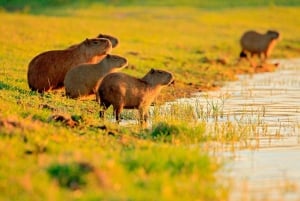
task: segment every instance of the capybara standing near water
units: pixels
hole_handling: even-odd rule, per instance
[[[100,113],[100,117],[104,119],[104,113],[107,108],[111,105],[113,105],[113,110],[115,114],[117,123],[120,119],[119,116],[123,109],[138,109],[141,123],[146,122],[148,115],[148,111],[149,107],[155,98],[160,92],[162,88],[168,85],[174,81],[172,73],[166,71],[160,70],[151,69],[143,78],[139,79],[123,73],[111,73],[104,77],[100,85],[98,90],[99,102],[101,108]]]
[[[97,64],[83,64],[71,69],[72,70],[68,71],[65,77],[64,84],[67,96],[71,98],[77,98],[81,96],[84,96],[92,94],[96,92],[101,81],[103,77],[109,73],[117,72],[124,68],[127,64],[127,59],[120,56],[114,55],[108,55]]]
[[[66,73],[72,68],[82,63],[96,63],[100,61],[106,54],[110,52],[112,47],[111,42],[107,39],[100,39],[87,39],[73,48],[69,49],[61,50],[55,50],[44,52],[40,54],[33,58],[29,64],[27,77],[29,86],[31,90],[35,90],[39,92],[42,92],[62,87]]]
[[[255,31],[248,31],[243,34],[240,40],[240,43],[242,50],[240,54],[240,58],[244,58],[244,57],[248,58],[247,53],[250,53],[250,57],[253,57],[255,54],[258,55],[261,60],[261,61],[265,61],[270,55],[273,48],[277,42],[280,36],[279,32],[271,30],[268,30],[265,34],[261,34]],[[262,59],[262,55],[264,55],[264,59]]]

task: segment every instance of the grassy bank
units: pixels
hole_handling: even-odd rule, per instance
[[[121,44],[112,52],[126,57],[130,66],[123,72],[140,77],[151,68],[158,68],[172,71],[176,78],[176,85],[165,90],[174,97],[187,96],[189,90],[196,91],[220,86],[225,81],[235,79],[235,72],[249,70],[249,65],[239,66],[235,65],[240,50],[238,42],[240,36],[246,29],[255,29],[264,33],[267,29],[275,29],[282,33],[282,39],[275,48],[272,57],[295,57],[299,56],[300,42],[298,37],[300,20],[299,15],[300,7],[279,7],[275,6],[238,8],[217,10],[206,10],[189,7],[153,7],[134,5],[126,7],[95,5],[86,7],[47,9],[38,14],[1,12],[0,37],[0,154],[1,159],[0,172],[0,200],[186,200],[227,200],[228,188],[221,185],[215,174],[222,164],[213,157],[208,157],[207,150],[195,145],[214,139],[205,132],[205,122],[198,123],[187,107],[179,116],[178,108],[173,110],[173,119],[153,117],[153,128],[141,129],[135,125],[125,126],[117,126],[109,120],[102,123],[98,117],[99,106],[93,100],[72,100],[65,98],[63,89],[41,95],[30,91],[27,85],[27,65],[33,57],[41,52],[52,49],[61,49],[101,33],[111,34],[119,38]],[[215,61],[220,58],[226,59],[226,65]],[[63,114],[65,118],[54,118],[58,114]],[[126,113],[130,119],[132,114]]]

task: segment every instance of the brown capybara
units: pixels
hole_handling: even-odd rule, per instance
[[[279,32],[271,30],[269,30],[264,34],[262,34],[255,31],[248,31],[243,34],[240,40],[240,43],[242,50],[240,54],[240,58],[248,58],[247,53],[250,53],[250,57],[253,57],[254,55],[258,55],[262,61],[265,61],[270,55],[273,48],[277,42],[280,36]],[[262,59],[262,55],[264,55],[264,59]]]
[[[106,34],[101,34],[101,33],[95,38],[105,38],[109,40],[110,40],[111,44],[112,44],[112,48],[115,48],[119,43],[118,39],[116,37]],[[66,49],[71,49],[77,46],[78,45],[80,44],[75,44],[71,46]]]
[[[110,73],[119,71],[124,68],[127,64],[127,59],[120,56],[114,55],[108,55],[97,64],[83,64],[73,68],[67,72],[65,77],[64,84],[67,96],[71,98],[77,98],[81,96],[86,96],[97,92],[99,84],[104,76]]]
[[[104,38],[109,39],[112,44],[113,49],[114,48],[119,44],[119,40],[115,37],[107,34],[101,34],[101,33],[96,37],[99,38]]]
[[[167,71],[151,69],[143,78],[136,78],[126,74],[118,72],[109,74],[103,78],[98,90],[99,103],[101,108],[100,115],[101,118],[104,118],[104,113],[107,108],[111,105],[113,105],[113,110],[115,114],[117,123],[120,119],[119,116],[123,109],[139,109],[140,123],[145,123],[147,119],[148,115],[148,111],[149,107],[155,98],[160,92],[162,88],[168,85],[174,81],[174,77],[171,73]]]
[[[29,64],[27,77],[30,89],[35,91],[42,92],[62,87],[66,73],[72,68],[82,63],[96,63],[100,61],[103,57],[111,51],[112,47],[111,42],[107,39],[100,39],[87,39],[75,47],[71,49],[59,50],[55,50],[44,52],[38,55],[31,60]]]

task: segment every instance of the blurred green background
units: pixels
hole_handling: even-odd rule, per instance
[[[155,0],[143,0],[145,1],[137,0],[32,0],[28,1],[20,0],[0,0],[0,8],[10,11],[21,11],[39,13],[43,8],[50,7],[73,6],[84,6],[88,5],[92,3],[98,3],[107,5],[122,6],[178,6],[189,6],[208,9],[243,7],[270,6],[300,6],[300,0],[238,0],[209,0],[211,1],[203,0],[196,0],[192,1],[188,0],[165,0],[161,1]]]

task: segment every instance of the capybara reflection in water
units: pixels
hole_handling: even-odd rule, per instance
[[[147,120],[149,107],[154,100],[160,92],[162,88],[168,85],[174,81],[174,77],[171,73],[167,71],[151,69],[143,78],[138,78],[122,73],[111,73],[104,77],[100,85],[98,90],[99,102],[101,108],[100,113],[100,117],[104,119],[104,113],[107,108],[112,104],[117,123],[120,121],[120,113],[122,112],[123,108],[128,109],[138,109],[139,113],[140,122],[144,124]]]
[[[64,84],[67,96],[71,98],[77,98],[81,96],[86,96],[92,94],[96,92],[101,81],[104,76],[110,73],[119,71],[124,68],[127,64],[127,59],[120,56],[114,55],[108,55],[97,64],[82,64],[68,71],[65,77]]]
[[[42,92],[62,87],[66,73],[72,68],[82,63],[96,63],[100,61],[103,57],[111,51],[112,47],[111,42],[107,39],[100,39],[87,39],[82,42],[73,48],[69,49],[59,50],[55,50],[44,52],[40,54],[33,58],[29,64],[27,77],[30,89],[35,91]]]
[[[266,62],[264,61],[270,56],[271,52],[278,40],[280,36],[279,32],[271,30],[269,30],[264,34],[262,34],[255,31],[248,31],[243,34],[240,40],[240,43],[242,50],[240,54],[240,58],[245,58],[249,59],[249,55],[247,54],[250,54],[251,59],[254,55],[258,55],[262,62]]]

